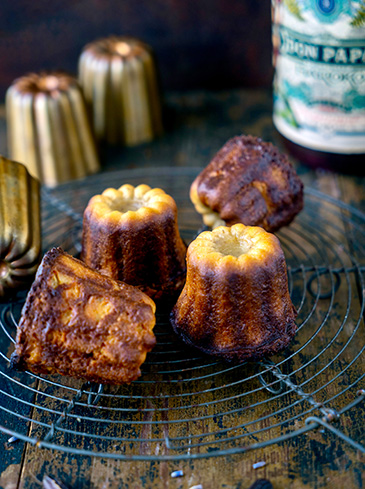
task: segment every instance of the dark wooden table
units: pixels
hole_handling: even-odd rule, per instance
[[[9,436],[0,432],[0,487],[6,489],[41,487],[41,481],[45,475],[57,478],[72,488],[125,489],[150,488],[187,489],[200,483],[204,489],[248,489],[256,479],[265,478],[272,482],[274,489],[325,488],[362,488],[364,484],[364,455],[327,430],[318,429],[278,444],[235,455],[183,461],[122,461],[63,453],[57,450],[41,449],[21,441],[8,443]],[[214,93],[169,94],[166,98],[166,133],[164,137],[150,144],[128,149],[102,149],[103,174],[114,170],[145,169],[168,167],[204,167],[215,153],[230,137],[242,133],[252,134],[278,143],[272,124],[271,113],[271,94],[266,91],[251,90]],[[364,179],[356,176],[347,176],[318,170],[313,171],[295,161],[294,163],[306,187],[317,190],[365,212]],[[365,444],[364,429],[365,401],[342,415],[335,426],[343,432],[360,443]],[[5,114],[1,107],[0,132],[0,153],[6,155]],[[346,402],[353,402],[356,390],[365,387],[359,383],[356,387],[348,392]],[[5,411],[0,411],[0,425],[9,426],[9,417]],[[171,472],[175,470],[182,470],[184,475],[180,478],[171,478]],[[27,431],[30,437],[37,429],[29,424]],[[332,371],[342,370],[345,364],[335,364]],[[266,464],[259,468],[254,468],[254,464],[262,460]],[[354,372],[349,371],[346,381],[350,383]],[[25,421],[19,420],[19,430],[23,430]]]

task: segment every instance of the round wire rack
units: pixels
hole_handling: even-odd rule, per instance
[[[25,293],[20,293],[13,301],[0,305],[0,419],[4,421],[0,429],[11,437],[8,441],[23,440],[35,445],[77,454],[127,460],[176,460],[217,456],[243,452],[289,439],[318,428],[325,428],[364,452],[361,442],[362,432],[350,437],[343,432],[338,421],[343,413],[352,408],[352,416],[361,415],[361,402],[365,396],[362,382],[364,378],[364,250],[365,216],[354,208],[312,189],[306,189],[304,209],[292,224],[278,233],[287,261],[290,293],[298,314],[298,331],[290,346],[282,353],[258,363],[226,364],[190,349],[180,342],[173,332],[168,320],[168,311],[158,314],[155,330],[157,344],[142,367],[142,376],[130,385],[117,386],[97,385],[61,376],[38,376],[28,372],[14,372],[8,366]],[[145,183],[153,187],[160,187],[175,198],[179,211],[179,226],[182,237],[189,243],[201,228],[201,219],[189,201],[189,187],[199,170],[190,168],[128,170],[98,175],[42,192],[43,251],[58,245],[75,256],[79,253],[83,211],[90,197],[111,186]]]

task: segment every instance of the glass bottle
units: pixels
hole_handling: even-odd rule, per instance
[[[365,172],[365,0],[272,0],[273,32],[273,57],[275,70],[274,83],[274,102],[273,119],[275,127],[282,136],[287,149],[304,163],[316,167],[322,167],[334,170],[361,174]]]

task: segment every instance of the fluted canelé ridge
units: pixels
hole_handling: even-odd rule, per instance
[[[171,315],[172,326],[185,342],[209,354],[220,356],[229,361],[253,360],[278,351],[289,343],[296,330],[294,321],[296,314],[289,295],[285,259],[278,238],[258,227],[251,227],[237,224],[230,227],[223,226],[201,234],[189,245],[187,253],[187,277],[185,286]]]
[[[23,308],[16,339],[16,347],[11,359],[12,366],[22,370],[26,369],[38,374],[60,374],[81,378],[92,382],[118,384],[129,383],[141,375],[140,367],[156,342],[153,330],[155,323],[155,304],[148,296],[135,287],[115,281],[94,271],[58,248],[53,248],[44,256]]]
[[[186,268],[185,261],[186,247],[180,236],[177,223],[177,208],[174,199],[159,188],[152,189],[146,185],[133,186],[127,184],[117,189],[107,189],[102,194],[92,197],[84,213],[82,248],[82,259],[91,267],[111,277],[139,287],[151,297],[156,300],[173,296],[180,291],[184,283]]]
[[[279,151],[275,146],[256,137],[241,135],[230,139],[214,157],[208,165],[196,178],[191,186],[190,197],[196,209],[202,216],[205,224],[212,227],[242,223],[246,225],[259,226],[270,232],[274,232],[283,226],[288,225],[303,208],[303,184],[290,163],[287,156]]]

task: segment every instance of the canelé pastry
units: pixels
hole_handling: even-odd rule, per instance
[[[16,349],[12,356],[12,366],[21,369],[27,369],[38,374],[48,374],[55,373],[77,377],[94,382],[119,384],[132,382],[141,374],[140,367],[149,352],[155,344],[155,338],[152,331],[155,323],[155,305],[152,300],[137,288],[115,281],[92,270],[80,261],[63,252],[60,248],[54,248],[45,255],[23,308],[16,339]]]
[[[29,285],[33,279],[40,260],[41,246],[40,200],[40,188],[38,180],[30,176],[25,166],[21,164],[7,159],[0,156],[0,298],[18,289]]]
[[[115,279],[137,286],[155,300],[172,298],[180,291],[185,281],[186,267],[185,261],[186,247],[180,236],[177,223],[177,208],[174,199],[159,188],[152,189],[146,185],[133,186],[126,184],[117,189],[108,189],[91,199],[84,213],[82,247],[82,259],[92,268]]]
[[[203,232],[189,245],[187,253],[187,277],[185,286],[171,314],[171,320],[174,330],[186,343],[199,349],[206,353],[221,357],[227,361],[238,362],[249,360],[255,360],[278,351],[288,345],[296,330],[295,320],[296,314],[289,295],[285,259],[278,239],[272,234],[268,233],[259,227],[252,227],[237,224],[230,227],[221,226],[211,231]]]
[[[83,95],[76,79],[66,73],[55,71],[50,72],[32,73],[16,79],[8,90],[6,96],[6,109],[9,149],[11,158],[25,164],[32,176],[36,177],[44,184],[51,187],[70,180],[84,177],[99,170],[100,165]]]
[[[93,42],[85,46],[79,60],[79,78],[87,102],[91,108],[95,132],[97,137],[110,143],[119,143],[131,146],[149,141],[162,133],[162,126],[161,107],[156,65],[153,53],[149,46],[135,38],[110,36]]]
[[[303,207],[303,185],[286,156],[270,143],[264,142],[259,138],[251,136],[237,136],[227,142],[208,165],[198,176],[193,183],[190,190],[190,197],[197,211],[203,215],[204,222],[207,226],[230,225],[241,222],[246,225],[260,226],[266,230],[272,232],[290,223]]]

